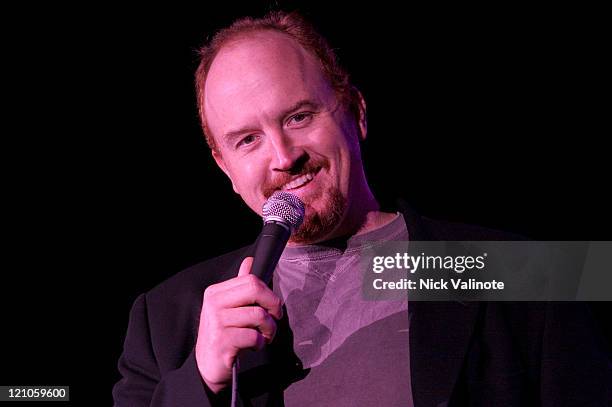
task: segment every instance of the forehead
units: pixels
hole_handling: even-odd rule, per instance
[[[273,115],[275,109],[281,109],[298,101],[306,99],[315,99],[320,102],[332,93],[331,87],[324,75],[317,59],[308,52],[297,42],[285,34],[269,31],[271,32],[258,32],[225,45],[217,55],[210,67],[205,85],[204,106],[208,123],[214,133],[222,131],[225,123],[247,120],[255,111],[261,115]]]

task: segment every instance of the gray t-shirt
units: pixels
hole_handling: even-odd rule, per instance
[[[351,238],[347,241],[285,248],[274,275],[274,291],[284,300],[294,340],[294,350],[305,368],[310,370],[305,378],[289,386],[284,393],[286,406],[332,405],[337,406],[413,406],[410,383],[408,299],[396,301],[387,300],[369,301],[362,298],[362,273],[358,266],[363,251],[389,241],[408,241],[408,232],[403,217],[399,214],[391,222],[375,230]]]

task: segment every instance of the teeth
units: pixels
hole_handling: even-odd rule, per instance
[[[314,174],[313,173],[309,173],[299,177],[292,181],[286,184],[282,187],[282,190],[288,190],[297,188],[303,185],[308,182],[314,178]]]

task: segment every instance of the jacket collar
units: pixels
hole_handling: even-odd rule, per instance
[[[479,307],[477,302],[463,303],[453,301],[443,302],[414,301],[409,303],[410,321],[410,363],[413,398],[415,406],[444,406],[450,403],[453,391],[457,384],[465,360],[476,321]],[[431,226],[431,221],[423,218],[402,199],[398,199],[397,206],[403,215],[406,223],[411,241],[454,240],[455,236],[439,236]]]

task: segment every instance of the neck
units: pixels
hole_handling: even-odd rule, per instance
[[[383,226],[391,221],[395,218],[395,214],[382,212],[378,203],[372,193],[368,189],[367,194],[361,195],[360,199],[349,202],[347,208],[345,215],[339,225],[330,233],[315,241],[306,243],[307,245],[314,244],[335,239],[360,235]],[[290,241],[287,246],[301,246],[305,243],[294,243]]]
[[[354,179],[356,180],[354,185],[359,185],[356,192],[348,203],[346,213],[338,228],[332,232],[331,238],[345,236],[354,236],[363,234],[380,227],[388,223],[394,218],[394,214],[381,212],[380,207],[368,184],[363,170],[363,166],[358,166],[359,170],[359,174]]]
[[[379,204],[370,192],[366,199],[360,199],[359,202],[354,202],[349,205],[342,228],[340,228],[334,233],[335,237],[342,236],[354,236],[363,234],[380,227],[391,221],[395,215],[390,213],[381,212]]]

